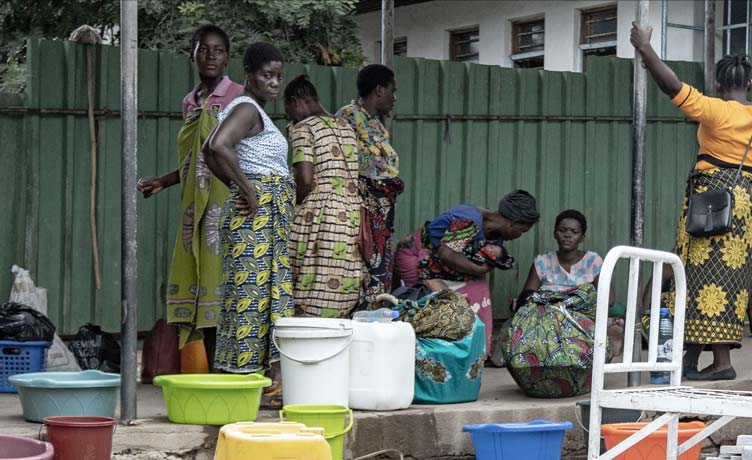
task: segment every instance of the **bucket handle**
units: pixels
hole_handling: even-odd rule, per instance
[[[576,420],[585,433],[589,433],[589,430],[585,428],[585,427],[582,421],[581,414],[581,406],[576,406],[575,415]],[[643,419],[645,415],[645,411],[643,410],[640,415],[636,423],[638,423]],[[591,409],[592,411],[592,406]]]
[[[352,429],[354,422],[354,417],[352,409],[348,409],[349,422],[346,428],[339,432],[329,434],[325,433],[324,438],[328,440],[341,436],[347,433]],[[281,409],[279,412],[280,418],[280,422],[285,422],[285,410]]]
[[[342,348],[330,355],[320,359],[299,359],[292,356],[284,352],[277,342],[276,329],[272,333],[272,341],[275,346],[281,355],[293,361],[303,364],[317,364],[324,361],[331,359],[335,357],[346,350],[351,344],[353,339],[353,335],[352,330],[348,338],[348,339]]]

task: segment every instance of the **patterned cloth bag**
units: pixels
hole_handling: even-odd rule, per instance
[[[502,329],[502,351],[509,371],[519,386],[528,396],[542,398],[563,398],[589,393],[591,385],[595,318],[596,291],[592,284],[584,284],[565,292],[539,291],[531,296],[526,303]]]

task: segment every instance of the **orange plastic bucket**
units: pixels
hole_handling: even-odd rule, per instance
[[[85,416],[78,417],[70,416],[52,416],[44,418],[43,422],[47,430],[48,441],[54,446],[54,455],[53,460],[110,460],[111,456],[113,432],[118,421],[109,417]]]
[[[203,340],[196,340],[186,343],[180,350],[180,372],[183,374],[205,374],[209,373],[208,359],[204,342]]]
[[[663,426],[632,447],[616,458],[616,460],[664,460],[666,456],[668,426]],[[607,449],[610,449],[649,423],[620,423],[618,424],[607,424],[602,426],[601,430]],[[679,445],[688,440],[693,436],[703,430],[706,426],[703,422],[695,421],[686,423],[679,423]],[[700,452],[702,443],[698,443],[688,451],[679,456],[679,460],[699,460]]]

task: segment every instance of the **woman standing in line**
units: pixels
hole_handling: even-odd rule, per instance
[[[243,87],[223,75],[229,59],[230,39],[220,27],[208,25],[200,28],[193,34],[191,41],[191,60],[195,62],[200,81],[183,99],[182,108],[184,123],[178,136],[178,169],[162,176],[140,179],[137,186],[146,199],[180,182],[181,188],[181,217],[174,248],[167,289],[167,322],[179,325],[180,349],[188,342],[204,338],[209,365],[213,362],[216,328],[221,306],[222,290],[222,263],[220,253],[219,221],[222,207],[227,195],[227,187],[209,171],[200,148],[217,122],[217,115],[231,100],[243,93]]]
[[[365,282],[365,300],[370,303],[378,293],[391,292],[392,276],[392,237],[394,230],[394,215],[397,196],[404,190],[404,182],[398,177],[399,169],[399,157],[390,143],[390,134],[379,119],[390,114],[396,100],[396,83],[393,71],[387,67],[379,64],[373,64],[362,68],[357,77],[357,86],[359,99],[340,109],[336,115],[346,120],[356,133],[359,167],[359,187],[367,220],[364,224],[368,225],[371,238],[371,243],[363,255],[369,277]]]
[[[362,261],[357,245],[362,201],[358,194],[358,160],[355,133],[344,119],[332,116],[321,106],[315,87],[304,74],[289,82],[284,93],[285,109],[292,123],[288,136],[292,145],[292,161],[296,184],[297,206],[290,239],[290,249],[296,314],[305,316],[346,317],[357,304],[360,297]]]
[[[741,347],[744,320],[752,287],[752,204],[752,156],[748,157],[733,189],[734,201],[732,224],[730,232],[709,237],[693,237],[686,232],[688,202],[690,195],[710,189],[730,190],[752,133],[752,107],[746,98],[752,86],[752,63],[748,56],[726,56],[717,63],[716,76],[718,98],[706,96],[686,83],[682,83],[676,75],[657,55],[650,44],[652,26],[641,27],[633,23],[630,42],[642,56],[647,68],[659,87],[681,111],[699,123],[697,134],[699,149],[695,166],[690,175],[677,230],[675,250],[684,263],[687,281],[687,304],[684,336],[686,349],[683,365],[685,378],[689,380],[734,380],[737,374],[731,364],[730,349]],[[713,363],[702,371],[697,370],[699,356],[705,346],[710,346],[713,352]]]
[[[288,142],[263,109],[265,105],[277,97],[283,82],[284,57],[278,48],[266,43],[256,43],[248,47],[244,55],[245,81],[244,94],[233,101],[220,114],[220,123],[204,147],[211,168],[231,189],[224,208],[225,218],[222,230],[222,241],[224,252],[224,302],[218,329],[215,369],[233,373],[251,373],[268,369],[274,384],[266,392],[267,397],[281,394],[281,375],[279,369],[279,353],[270,337],[277,318],[293,316],[291,273],[288,252],[288,239],[295,192],[287,163]]]

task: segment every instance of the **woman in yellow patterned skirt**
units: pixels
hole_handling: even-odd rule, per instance
[[[687,304],[685,328],[686,351],[683,364],[685,377],[690,380],[733,380],[737,375],[731,363],[730,350],[741,346],[743,324],[752,287],[752,209],[750,202],[752,195],[752,159],[748,158],[745,162],[743,171],[734,186],[734,178],[752,134],[752,108],[747,101],[747,94],[752,87],[752,63],[748,56],[726,56],[718,62],[716,74],[718,98],[705,96],[696,89],[680,81],[673,71],[659,59],[650,44],[651,26],[643,28],[633,24],[630,41],[641,54],[648,69],[661,90],[669,96],[677,107],[700,124],[697,135],[699,146],[697,162],[690,176],[678,225],[675,252],[683,259],[687,278]],[[695,237],[688,235],[685,229],[688,198],[692,193],[699,193],[709,189],[730,189],[733,184],[734,204],[731,232],[709,237]],[[699,355],[705,346],[710,346],[714,356],[713,363],[702,371],[697,370]]]
[[[357,245],[360,222],[361,199],[357,189],[358,163],[355,133],[345,120],[331,116],[320,104],[315,87],[304,74],[289,82],[284,93],[285,109],[292,122],[289,133],[293,156],[292,160],[296,185],[297,206],[290,236],[290,254],[294,289],[293,296],[297,316],[344,317],[357,305],[360,295],[363,264]]]

